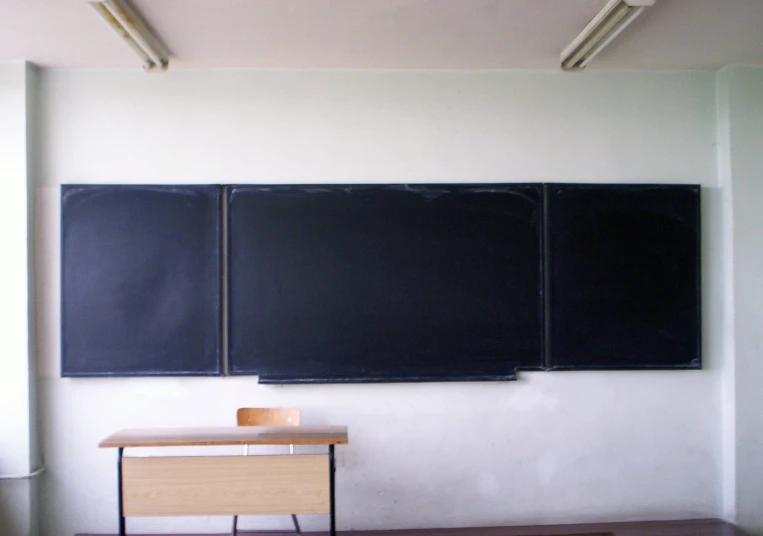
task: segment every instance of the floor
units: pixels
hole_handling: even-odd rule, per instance
[[[494,527],[439,529],[394,530],[384,531],[340,531],[341,536],[563,536],[730,536],[745,536],[744,532],[725,522],[715,519],[682,521],[586,524],[572,525],[557,525],[510,527]],[[281,536],[294,533],[282,532],[256,532],[240,531],[238,536]],[[326,536],[327,533],[305,533],[311,536]],[[112,535],[91,535],[81,534],[80,536],[114,536]],[[128,534],[128,536],[140,536],[133,534]],[[182,536],[180,535],[162,535],[166,536]]]

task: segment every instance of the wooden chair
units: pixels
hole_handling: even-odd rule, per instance
[[[239,408],[237,411],[237,426],[299,426],[301,422],[301,411],[297,408]],[[296,515],[292,513],[291,517],[297,534],[301,534],[300,527]],[[238,516],[234,516],[232,532],[233,536],[237,534],[237,526]],[[290,454],[294,454],[294,445],[289,445],[289,450]],[[249,455],[249,445],[245,445],[245,455]]]

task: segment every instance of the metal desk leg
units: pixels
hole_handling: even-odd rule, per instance
[[[122,467],[123,449],[121,446],[118,450],[118,473],[117,477],[118,493],[118,503],[119,525],[119,536],[126,536],[125,519],[123,509],[123,501],[122,478]]]
[[[330,536],[336,536],[335,504],[335,469],[334,444],[329,445],[329,464],[330,492]]]

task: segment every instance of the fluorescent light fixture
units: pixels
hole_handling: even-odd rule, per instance
[[[561,66],[563,70],[572,71],[582,70],[594,58],[642,12],[645,8],[654,5],[655,0],[608,0],[606,4],[602,9],[588,24],[584,29],[564,50],[561,55]]]
[[[136,52],[143,62],[143,66],[146,71],[165,71],[169,64],[167,51],[163,48],[158,40],[150,33],[145,25],[125,0],[104,0],[90,3],[123,40]]]

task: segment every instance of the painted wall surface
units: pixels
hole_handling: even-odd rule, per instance
[[[0,199],[0,239],[4,259],[0,267],[0,295],[2,299],[0,310],[0,335],[4,348],[0,361],[0,476],[26,475],[36,460],[36,439],[33,372],[30,368],[30,305],[28,289],[30,283],[28,255],[28,167],[27,159],[28,131],[27,118],[28,94],[31,76],[28,66],[22,62],[10,64],[0,64],[0,182],[4,192]],[[0,535],[25,536],[32,531],[35,491],[33,481],[0,479]]]
[[[763,68],[757,67],[730,66],[723,69],[718,75],[724,79],[728,101],[728,123],[730,142],[730,154],[731,188],[733,200],[733,251],[735,370],[735,413],[736,503],[738,523],[753,534],[763,534],[763,395],[763,330],[763,287],[760,282],[763,271],[763,245],[760,238],[763,221],[763,160],[761,153],[763,142]]]
[[[709,236],[713,238],[703,252],[708,262],[713,264],[713,271],[723,283],[722,296],[712,310],[705,309],[705,320],[715,327],[714,331],[717,335],[714,340],[718,346],[715,351],[725,357],[721,362],[721,414],[722,476],[721,489],[723,518],[732,522],[736,520],[736,418],[734,312],[733,202],[731,156],[731,142],[729,116],[728,78],[725,69],[716,74],[716,144],[718,187],[713,198],[714,210],[720,224],[710,228],[704,227]],[[705,202],[702,210],[710,208]]]
[[[714,73],[586,73],[585,77],[556,73],[275,72],[177,72],[153,77],[136,71],[60,71],[43,72],[40,89],[42,134],[37,214],[40,411],[49,473],[43,482],[44,535],[116,530],[116,452],[97,450],[98,441],[119,427],[232,424],[238,406],[294,405],[303,408],[305,424],[348,424],[351,444],[338,449],[337,497],[339,529],[425,527],[700,517],[721,513],[721,394],[722,334],[705,315],[705,369],[701,371],[522,373],[519,382],[375,385],[259,386],[254,378],[195,378],[59,379],[59,185],[63,183],[185,183],[518,181],[662,182],[703,184],[708,202],[704,208],[705,246],[717,246],[720,216],[715,157]],[[128,531],[229,531],[230,519],[155,519],[128,520]],[[718,263],[704,255],[704,307],[710,312],[721,306],[723,287]],[[289,517],[241,519],[241,528],[289,528]],[[305,530],[327,528],[325,516],[302,516]]]

